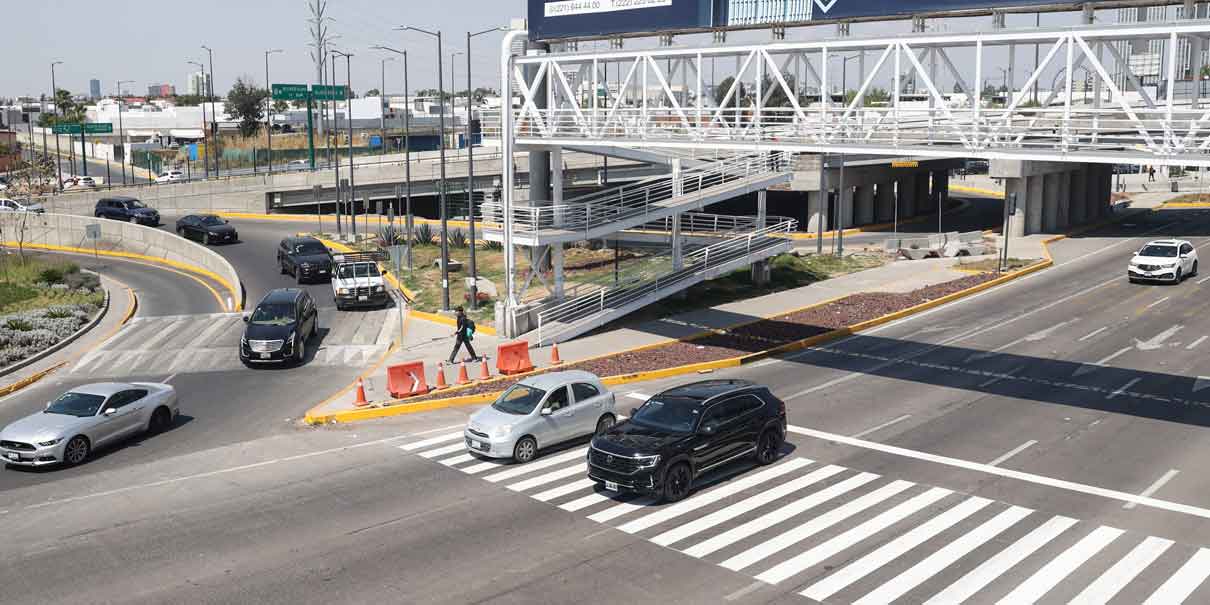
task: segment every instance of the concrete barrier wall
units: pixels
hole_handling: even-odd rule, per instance
[[[86,226],[92,224],[100,225],[101,238],[95,242],[99,251],[127,255],[184,269],[209,278],[221,284],[227,291],[220,293],[227,298],[228,311],[242,308],[242,287],[238,274],[229,262],[214,251],[169,232],[134,224],[67,214],[30,214],[4,213],[0,218],[1,238],[6,246],[16,247],[19,239],[24,245],[83,250],[91,252],[94,248],[94,241],[86,237]]]

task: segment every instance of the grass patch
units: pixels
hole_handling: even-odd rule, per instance
[[[23,259],[17,255],[0,256],[0,315],[63,305],[90,304],[99,306],[104,300],[104,293],[95,275],[81,272],[79,266],[71,262],[28,256]]]
[[[1192,193],[1188,194],[1184,194],[1168,200],[1166,203],[1210,203],[1210,193]]]
[[[1000,264],[999,259],[985,259],[980,261],[968,262],[958,262],[954,266],[958,270],[989,273],[996,272]],[[1040,261],[1036,259],[1030,259],[1008,258],[1007,271],[1010,272],[1017,271],[1033,265]]]

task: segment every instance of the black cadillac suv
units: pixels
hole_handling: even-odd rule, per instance
[[[775,462],[783,443],[787,426],[785,404],[763,386],[741,380],[713,380],[676,387],[653,396],[636,410],[631,418],[594,437],[588,452],[588,476],[609,491],[629,490],[652,495],[669,502],[681,500],[690,493],[694,479],[708,471],[732,461],[750,458],[763,465]]]

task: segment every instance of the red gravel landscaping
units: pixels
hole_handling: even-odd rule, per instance
[[[900,311],[973,287],[996,278],[994,274],[987,273],[969,276],[905,293],[861,293],[808,309],[759,321],[688,341],[678,341],[643,350],[627,352],[540,370],[538,374],[553,371],[584,370],[602,377],[617,376],[664,369],[743,356],[767,350]],[[506,378],[405,400],[406,403],[499,392],[517,382],[517,378]]]

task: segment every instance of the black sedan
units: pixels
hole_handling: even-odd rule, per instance
[[[182,237],[200,242],[204,244],[233,243],[238,241],[238,231],[223,218],[213,215],[189,215],[179,219],[176,224],[176,232]]]

